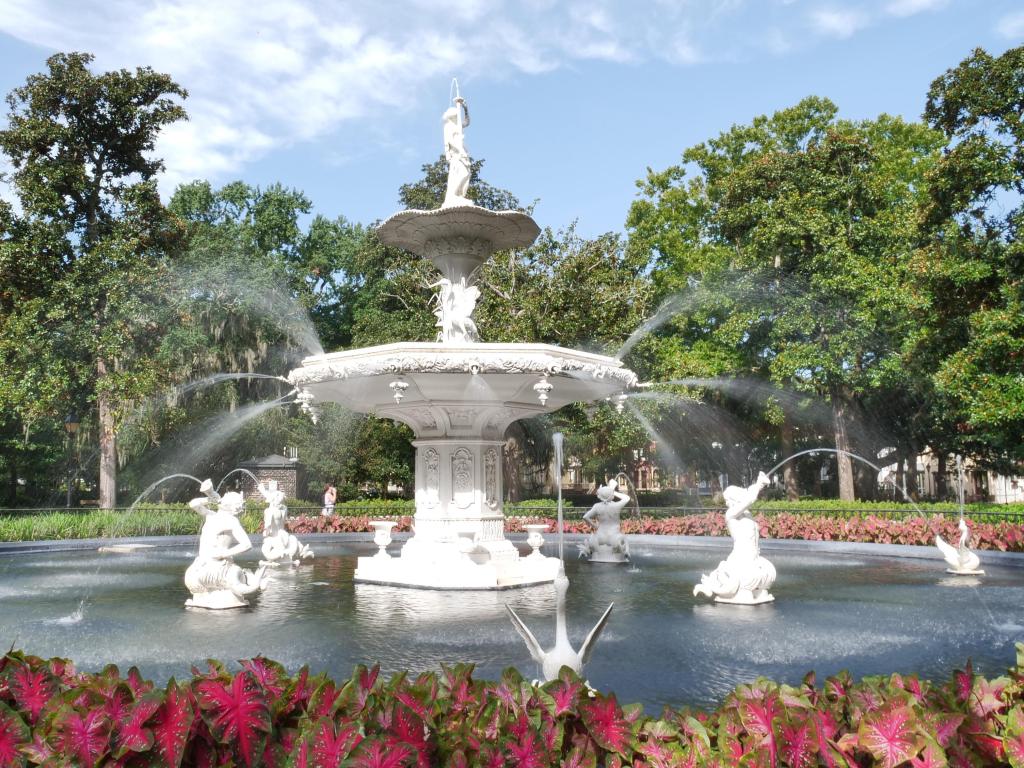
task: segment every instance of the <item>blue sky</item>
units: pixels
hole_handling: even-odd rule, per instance
[[[369,223],[396,211],[398,187],[441,153],[440,115],[447,106],[451,76],[458,76],[473,117],[465,139],[472,156],[486,159],[484,178],[529,202],[538,200],[535,217],[542,226],[561,227],[576,219],[584,235],[620,230],[645,168],[661,169],[677,162],[684,148],[812,94],[830,97],[848,119],[870,118],[882,112],[918,119],[930,81],[980,46],[995,54],[1024,41],[1024,4],[1017,0],[671,0],[590,2],[453,0],[377,0],[319,3],[306,0],[0,0],[0,90],[5,93],[42,68],[48,54],[78,49],[95,53],[97,69],[150,65],[171,75],[189,90],[189,122],[169,129],[157,149],[168,165],[163,191],[196,177],[220,184],[236,179],[262,185],[278,181],[307,192],[319,213]]]

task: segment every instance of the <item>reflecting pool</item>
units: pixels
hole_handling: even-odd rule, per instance
[[[616,606],[586,670],[591,684],[625,702],[642,702],[652,714],[665,704],[713,707],[736,685],[762,675],[796,684],[812,668],[821,679],[845,667],[857,677],[896,671],[943,679],[970,657],[977,671],[997,675],[1014,663],[1014,641],[1024,640],[1024,568],[986,565],[984,577],[949,577],[937,552],[935,560],[764,549],[778,570],[774,604],[755,606],[718,605],[692,597],[692,586],[728,552],[721,547],[634,547],[634,568],[567,561],[569,634],[576,648],[610,601]],[[438,670],[441,663],[473,662],[479,677],[496,678],[506,666],[515,666],[531,679],[540,673],[504,612],[506,601],[525,620],[544,647],[554,643],[553,591],[550,585],[496,592],[441,592],[352,583],[356,557],[377,550],[368,542],[315,543],[316,560],[295,570],[281,570],[251,609],[218,612],[184,608],[183,572],[193,557],[190,547],[160,548],[126,554],[87,551],[0,555],[0,643],[41,656],[68,656],[82,669],[97,670],[108,663],[139,667],[144,675],[160,682],[187,674],[207,657],[229,662],[263,653],[293,671],[302,666],[346,678],[355,664],[380,662],[384,672]]]

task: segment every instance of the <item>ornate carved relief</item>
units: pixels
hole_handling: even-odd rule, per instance
[[[481,540],[489,541],[504,540],[504,530],[503,519],[498,520],[484,520],[482,524]]]
[[[448,410],[450,421],[452,426],[466,428],[472,427],[480,410],[472,408],[453,408]]]
[[[458,508],[468,508],[473,504],[474,496],[474,470],[472,453],[467,448],[458,448],[452,455],[451,459],[452,479],[452,503]]]
[[[494,448],[490,448],[485,452],[484,459],[484,498],[485,502],[490,508],[495,509],[499,505],[498,492],[498,480],[497,476],[498,460],[497,452]]]
[[[511,373],[565,375],[576,378],[609,379],[625,389],[635,386],[638,380],[636,374],[609,359],[607,364],[572,357],[569,349],[564,355],[538,351],[523,350],[517,353],[497,351],[490,355],[484,350],[474,351],[473,355],[440,350],[409,350],[386,355],[311,363],[291,371],[289,378],[295,385],[305,385],[357,376],[362,377],[399,374],[413,372],[436,373],[464,372],[491,373]]]
[[[428,507],[436,507],[440,501],[440,488],[439,455],[437,451],[432,448],[428,448],[424,453],[424,478],[426,502]]]
[[[421,425],[423,429],[430,430],[437,430],[437,424],[436,417],[430,409],[425,407],[411,408],[405,410]]]

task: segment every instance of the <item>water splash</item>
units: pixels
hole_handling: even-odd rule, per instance
[[[678,314],[688,309],[692,306],[695,296],[680,293],[670,296],[658,307],[653,315],[642,323],[627,339],[615,354],[613,359],[622,360],[639,341]]]
[[[666,461],[677,466],[681,464],[678,455],[671,445],[660,433],[634,403],[627,401],[626,405],[632,415],[639,421],[641,425],[650,436],[659,446],[663,446],[666,451]]]
[[[307,309],[288,291],[278,284],[267,284],[268,275],[258,271],[258,265],[244,254],[237,253],[225,260],[224,245],[220,242],[216,247],[219,251],[208,259],[199,259],[203,267],[179,268],[175,273],[179,290],[193,299],[207,302],[212,306],[242,308],[245,313],[266,322],[291,340],[303,351],[311,355],[323,355],[323,349]]]
[[[562,563],[562,567],[564,571],[564,532],[562,486],[563,456],[563,447],[564,437],[561,431],[553,434],[552,439],[554,451],[555,476],[557,488],[557,517],[559,549],[559,558]]]
[[[88,596],[82,598],[77,608],[69,614],[55,619],[48,620],[46,623],[55,625],[68,626],[78,624],[84,619],[85,615]]]
[[[956,457],[956,464],[958,476],[958,498],[959,518],[962,522],[964,518],[965,500],[965,475],[963,467],[962,457],[958,454]]]
[[[182,395],[212,386],[225,381],[231,381],[251,379],[266,379],[279,381],[292,386],[285,377],[266,374],[241,372],[235,373],[222,372],[208,376],[202,379],[185,383],[174,388],[171,393],[175,395]]]
[[[228,478],[237,473],[243,473],[249,476],[258,487],[260,481],[253,473],[246,469],[240,467],[232,470],[223,477],[216,487],[216,492],[219,493],[221,488]]]
[[[178,437],[175,447],[161,461],[162,466],[195,466],[205,461],[210,454],[235,433],[248,423],[276,406],[290,404],[294,393],[290,392],[273,400],[250,404],[210,418],[195,426],[185,435]]]
[[[203,481],[193,475],[182,473],[175,473],[159,479],[148,486],[129,506],[128,513],[132,512],[137,504],[138,504],[160,485],[169,480],[177,478],[182,478],[192,480],[198,485]]]
[[[838,456],[841,455],[857,460],[867,465],[880,474],[884,470],[869,460],[861,456],[845,450],[829,448],[813,448],[798,452],[782,460],[769,470],[766,473],[769,477],[785,464],[790,461],[798,457],[805,455],[821,453],[830,453]],[[920,516],[924,516],[924,513],[912,498],[906,491],[896,485],[895,481],[891,480],[893,487],[902,494],[904,498],[914,509]]]

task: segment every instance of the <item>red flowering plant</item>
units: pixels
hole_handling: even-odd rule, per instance
[[[443,766],[588,766],[631,766],[640,767],[756,765],[788,767],[939,766],[1024,765],[1024,646],[1019,645],[1017,666],[993,681],[974,673],[969,663],[941,684],[897,674],[854,681],[845,671],[818,684],[811,673],[796,687],[761,679],[736,688],[714,712],[666,708],[657,718],[646,715],[638,705],[621,706],[614,695],[591,691],[568,668],[554,681],[537,687],[511,668],[497,681],[476,680],[471,665],[444,667],[441,674],[380,676],[378,668],[357,667],[350,680],[336,682],[303,668],[293,675],[268,658],[246,659],[234,673],[212,661],[181,684],[172,679],[162,690],[143,680],[134,668],[123,677],[114,665],[94,674],[79,673],[69,662],[10,652],[0,660],[0,768],[31,766],[264,766],[389,768]]]

